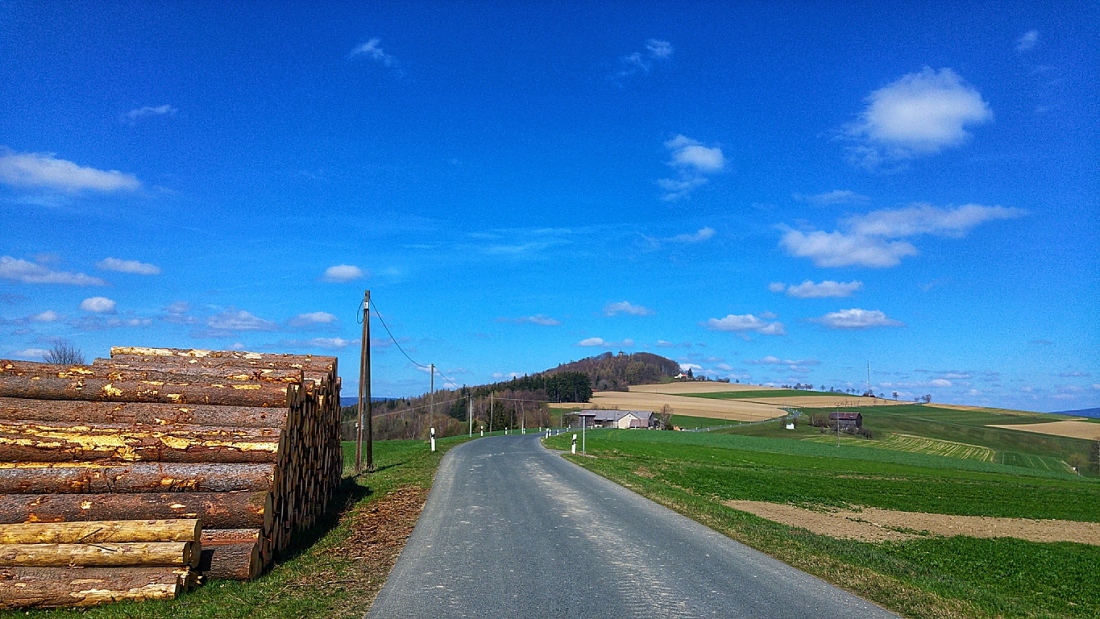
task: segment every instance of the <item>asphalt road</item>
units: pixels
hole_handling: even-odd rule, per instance
[[[536,435],[482,438],[456,447],[444,456],[426,505],[412,536],[368,614],[367,618],[498,617],[624,618],[628,617],[877,618],[895,615],[734,541],[573,464],[541,446]]]

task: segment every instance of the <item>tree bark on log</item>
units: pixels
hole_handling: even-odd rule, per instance
[[[147,402],[177,404],[209,404],[235,406],[286,407],[287,386],[279,383],[261,383],[161,384],[141,382],[116,382],[94,378],[76,380],[19,376],[0,377],[0,396],[52,400],[81,400],[119,402]]]
[[[196,519],[177,519],[173,520],[124,520],[89,522],[0,524],[0,544],[87,544],[137,542],[198,542],[202,538],[201,523]],[[249,531],[234,529],[230,531]]]
[[[273,523],[271,510],[273,499],[271,492],[225,492],[215,493],[180,492],[176,493],[161,493],[68,495],[54,494],[0,494],[0,525],[29,522],[72,522],[129,519],[200,519],[206,528],[259,528],[269,532]]]
[[[197,569],[208,578],[216,579],[249,580],[254,579],[262,573],[264,566],[261,560],[259,544],[253,540],[244,542],[214,543],[202,546],[202,555]]]
[[[263,428],[282,428],[286,426],[287,412],[286,407],[266,407],[226,406],[199,404],[174,404],[127,402],[96,402],[73,400],[44,400],[9,397],[0,397],[0,419],[67,423],[106,424],[110,423],[162,425],[183,424],[210,426]]]
[[[197,358],[158,356],[119,355],[106,359],[94,359],[92,366],[111,367],[121,369],[138,369],[168,371],[194,371],[202,373],[214,373],[224,371],[300,370],[306,372],[322,374],[335,373],[333,358],[325,360],[258,360],[227,358]]]
[[[172,599],[187,589],[193,573],[186,569],[172,568],[132,568],[123,570],[108,568],[40,568],[17,567],[13,568],[0,568],[0,609],[5,610],[34,608],[83,607],[125,600]]]
[[[0,565],[16,567],[62,567],[71,566],[94,567],[198,567],[200,556],[198,543],[194,541],[184,542],[135,542],[83,544],[79,543],[73,544],[0,544]]]
[[[233,359],[251,362],[271,362],[278,361],[302,363],[318,362],[336,364],[336,357],[313,355],[302,355],[267,353],[257,353],[238,351],[214,351],[198,349],[153,348],[137,347],[111,347],[110,355],[112,359],[119,357],[176,357],[207,360],[218,359]]]
[[[274,463],[251,464],[227,463],[145,463],[123,464],[79,463],[0,463],[0,494],[90,494],[113,493],[265,491],[273,489],[276,467]]]
[[[81,424],[43,424],[32,422],[0,422],[0,462],[37,462],[118,461],[259,463],[275,461],[281,432],[275,429],[232,428],[196,426],[120,426],[116,424],[104,424],[91,427]]]
[[[0,377],[14,376],[63,378],[75,380],[96,378],[119,382],[150,382],[173,383],[254,382],[298,383],[303,379],[301,369],[281,369],[238,367],[206,368],[179,368],[169,367],[137,368],[133,369],[117,367],[109,361],[99,360],[94,365],[62,365],[10,360],[0,360]]]

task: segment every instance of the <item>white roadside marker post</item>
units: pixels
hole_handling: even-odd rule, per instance
[[[573,434],[572,439],[571,452],[574,456],[576,453],[577,435]]]
[[[436,449],[435,434],[435,429],[433,426],[430,430],[430,438],[431,452],[435,453]]]

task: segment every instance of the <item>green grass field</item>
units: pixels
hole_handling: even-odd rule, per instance
[[[464,436],[439,439],[436,453],[430,453],[424,441],[375,441],[374,446],[376,473],[355,477],[349,467],[354,465],[355,448],[353,443],[344,443],[345,479],[325,518],[311,530],[297,535],[292,545],[266,574],[252,582],[210,581],[192,592],[170,601],[125,602],[84,609],[67,609],[20,611],[0,611],[0,618],[31,617],[102,619],[188,619],[285,618],[318,619],[361,618],[387,576],[361,560],[346,557],[336,549],[352,535],[351,523],[357,514],[370,509],[389,494],[399,489],[413,487],[428,490],[444,451],[468,439]]]
[[[1042,544],[1011,539],[931,538],[877,544],[835,539],[765,520],[721,505],[724,500],[757,500],[816,507],[866,506],[932,513],[1100,521],[1100,481],[1061,471],[1010,465],[988,459],[957,457],[981,453],[934,440],[915,451],[866,446],[847,441],[841,444],[792,438],[814,438],[821,435],[780,430],[777,424],[768,424],[781,438],[712,433],[609,431],[588,435],[588,454],[597,456],[574,461],[726,534],[909,617],[1100,617],[1100,583],[1090,566],[1100,565],[1100,548],[1078,544]],[[920,441],[901,441],[898,445],[917,449]]]
[[[739,424],[738,422],[725,419],[698,417],[673,414],[670,419],[670,423],[674,426],[687,429],[715,427],[720,427]]]

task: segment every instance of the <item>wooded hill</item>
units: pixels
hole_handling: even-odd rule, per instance
[[[556,415],[551,416],[547,402],[588,402],[594,390],[625,390],[630,385],[656,383],[678,374],[681,369],[675,361],[651,353],[617,354],[607,353],[563,364],[543,372],[485,385],[437,390],[434,395],[426,394],[417,397],[390,399],[373,403],[373,429],[375,439],[426,438],[429,428],[434,427],[439,437],[469,432],[468,415],[472,406],[474,431],[546,426],[560,422]],[[354,421],[357,417],[357,406],[345,406],[343,410],[343,435],[348,440],[354,437]]]

